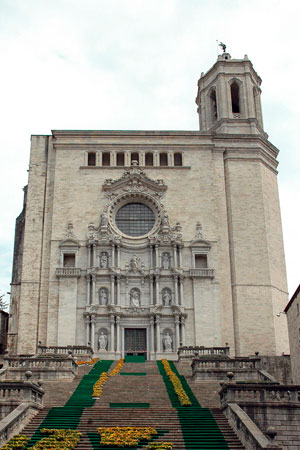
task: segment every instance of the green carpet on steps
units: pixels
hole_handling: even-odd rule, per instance
[[[188,384],[184,376],[180,375],[175,366],[174,363],[169,361],[170,367],[176,374],[180,380],[184,389],[192,402],[192,406],[181,406],[172,384],[165,372],[161,361],[157,361],[159,371],[163,378],[168,395],[173,407],[177,409],[178,418],[180,423],[186,450],[218,450],[229,449],[221,431],[216,422],[209,409],[201,407]]]
[[[133,403],[127,402],[129,403],[110,403],[110,408],[149,408],[150,406],[150,404],[145,402],[141,402],[139,403],[137,402]]]
[[[126,354],[124,363],[144,363],[145,361],[145,356],[143,355],[127,355]]]
[[[120,372],[120,375],[127,376],[145,376],[148,375],[144,372]]]
[[[88,436],[91,444],[93,448],[93,450],[120,450],[120,447],[108,447],[100,446],[100,437],[98,433],[87,433]],[[158,434],[153,436],[149,441],[145,441],[145,440],[139,442],[139,445],[136,447],[130,447],[130,450],[136,450],[145,446],[150,442],[156,441],[159,438],[170,432],[167,430],[163,430],[157,429]]]
[[[52,407],[45,418],[32,436],[27,448],[34,446],[39,440],[47,436],[40,432],[41,428],[58,429],[76,429],[80,421],[82,413],[85,407],[93,406],[95,400],[91,397],[93,390],[93,386],[100,376],[102,372],[108,371],[113,361],[98,361],[92,368],[86,376],[85,374],[69,399],[63,407]]]

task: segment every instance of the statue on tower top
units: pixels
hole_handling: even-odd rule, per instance
[[[224,53],[226,52],[226,45],[222,42],[221,42],[217,45],[221,47]]]

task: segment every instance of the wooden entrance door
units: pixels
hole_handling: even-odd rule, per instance
[[[145,358],[147,354],[146,333],[146,329],[136,328],[125,328],[125,354],[130,355],[145,355]]]

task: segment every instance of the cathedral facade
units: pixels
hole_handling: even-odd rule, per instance
[[[178,346],[230,346],[232,355],[249,355],[258,350],[263,354],[274,355],[289,351],[285,317],[276,317],[288,301],[280,212],[277,185],[277,150],[269,141],[263,127],[260,96],[260,79],[248,58],[234,60],[225,52],[207,73],[201,74],[196,101],[198,108],[200,131],[84,131],[54,130],[51,136],[32,136],[29,179],[25,194],[24,210],[17,220],[12,288],[9,346],[11,354],[36,354],[38,346],[90,346],[101,359],[117,359],[126,354],[144,354],[149,359],[176,359]]]

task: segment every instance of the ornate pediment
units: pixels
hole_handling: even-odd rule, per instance
[[[103,185],[103,189],[107,194],[110,199],[112,195],[117,195],[122,192],[126,193],[151,193],[160,196],[166,191],[167,187],[162,179],[152,180],[146,175],[142,169],[136,166],[132,166],[123,173],[122,177],[116,180],[106,179]]]

